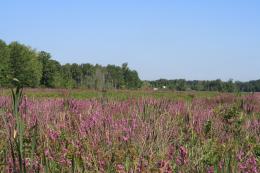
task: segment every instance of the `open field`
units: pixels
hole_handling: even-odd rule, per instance
[[[91,90],[64,90],[42,89],[27,89],[16,113],[15,105],[13,105],[9,90],[1,90],[0,105],[1,122],[0,127],[0,172],[59,172],[115,172],[124,173],[128,172],[139,173],[146,172],[179,173],[196,172],[201,173],[205,172],[212,173],[258,173],[260,164],[260,93],[241,95],[212,92],[172,92],[164,91],[160,92],[146,91],[115,91],[99,92]]]
[[[260,12],[260,0],[247,1],[243,0],[217,0],[213,1],[199,0],[144,1],[140,0],[63,1],[47,0],[41,1],[2,1],[0,13],[1,22],[0,37],[0,173],[260,173]]]
[[[105,97],[110,100],[125,100],[131,98],[139,98],[143,97],[147,98],[150,97],[157,98],[161,98],[173,100],[191,100],[194,98],[210,98],[219,94],[218,92],[198,91],[189,91],[184,92],[178,91],[170,91],[166,90],[162,91],[142,90],[108,90],[104,92],[95,90],[81,89],[24,89],[24,93],[27,97],[35,99],[36,98],[40,99],[41,98],[62,98],[67,97],[65,98],[82,99],[92,99],[96,98]],[[10,95],[11,91],[10,89],[0,89],[0,95],[5,96],[6,96]]]

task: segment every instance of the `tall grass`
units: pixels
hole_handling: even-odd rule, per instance
[[[189,101],[149,97],[134,97],[122,100],[109,98],[109,93],[105,93],[96,99],[81,100],[71,98],[71,93],[64,93],[64,98],[31,99],[24,96],[21,86],[17,85],[16,89],[12,89],[12,97],[0,97],[0,109],[4,126],[0,126],[2,140],[0,144],[0,159],[2,172],[71,172],[75,173],[82,172],[117,172],[121,173],[132,172],[177,172],[240,173],[244,172],[253,173],[259,172],[260,158],[260,95],[237,96],[231,95],[223,95],[207,98],[195,97]]]

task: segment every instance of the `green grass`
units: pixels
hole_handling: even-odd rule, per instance
[[[105,92],[95,90],[83,89],[44,89],[38,88],[40,89],[25,89],[24,92],[27,97],[32,98],[61,98],[69,96],[67,97],[78,99],[91,99],[96,98],[105,97],[109,99],[124,100],[131,98],[149,97],[156,98],[163,98],[173,100],[185,100],[189,101],[193,99],[194,98],[211,98],[221,93],[218,92],[196,91],[188,91],[184,92],[174,91],[162,91],[140,90],[109,90]],[[1,89],[0,94],[1,96],[5,96],[10,95],[10,90],[5,89]]]

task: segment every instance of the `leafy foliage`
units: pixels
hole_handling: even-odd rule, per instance
[[[9,66],[10,70],[9,68],[11,78],[16,78],[20,81],[23,86],[31,87],[35,87],[39,86],[41,77],[42,77],[42,67],[37,58],[37,53],[33,50],[17,42],[13,42],[7,47],[10,49]]]
[[[141,87],[141,81],[138,76],[138,73],[134,70],[130,70],[125,63],[122,67],[113,65],[108,65],[104,67],[100,65],[82,64],[75,64],[77,63],[61,65],[58,61],[53,60],[51,54],[43,51],[39,52],[33,50],[29,47],[13,41],[11,44],[7,45],[0,39],[0,87],[7,87],[11,85],[10,79],[14,78],[14,77],[21,81],[22,85],[26,87],[39,87],[39,86],[51,88],[93,88],[102,90],[103,89],[124,89],[122,88],[132,89]]]
[[[219,79],[210,81],[200,80],[202,81],[195,80],[191,81],[187,81],[184,79],[170,80],[162,79],[158,79],[160,80],[152,81],[148,81],[152,87],[161,88],[166,85],[169,89],[173,90],[182,91],[194,90],[197,91],[209,91],[230,92],[259,92],[260,90],[260,80],[245,82],[234,81],[232,80],[226,81],[222,81]]]
[[[113,89],[136,89],[141,87],[147,89],[152,88],[167,88],[172,90],[183,91],[195,90],[198,91],[208,91],[231,92],[249,92],[260,91],[260,80],[246,82],[242,82],[230,80],[226,82],[222,81],[219,79],[211,81],[200,81],[196,80],[192,81],[186,81],[185,79],[171,80],[162,79],[154,81],[141,81],[136,70],[132,70],[129,68],[127,63],[123,63],[122,66],[111,65],[103,66],[97,64],[93,65],[88,63],[78,64],[75,63],[62,65],[57,61],[53,59],[50,53],[42,51],[38,52],[24,45],[17,42],[13,42],[8,45],[0,39],[0,87],[7,87],[13,84],[9,83],[13,77],[17,78],[26,87],[36,87],[61,88],[85,88],[102,90]]]

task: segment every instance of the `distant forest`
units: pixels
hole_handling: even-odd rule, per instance
[[[169,89],[180,91],[194,90],[195,91],[209,91],[230,92],[260,92],[260,80],[256,80],[247,82],[233,81],[234,80],[225,81],[221,81],[220,79],[208,81],[209,80],[204,80],[198,81],[200,80],[186,81],[185,79],[169,80],[163,79],[159,79],[161,80],[151,81],[146,81],[150,84],[149,85],[155,88],[163,88],[163,86],[165,86]]]
[[[164,88],[172,90],[181,91],[193,90],[198,91],[209,91],[232,92],[260,92],[260,80],[246,82],[242,82],[230,80],[226,82],[220,80],[206,81],[200,81],[196,80],[192,81],[187,81],[183,79],[173,80],[160,79],[155,81],[141,81],[136,70],[131,70],[126,62],[120,66],[112,65],[102,66],[97,64],[93,65],[89,63],[77,64],[77,63],[61,65],[59,62],[53,59],[50,53],[43,51],[37,51],[26,45],[17,42],[13,42],[7,45],[3,40],[0,40],[0,87],[8,87],[12,86],[12,79],[17,78],[24,87],[36,87],[59,88],[74,88],[105,89],[136,89],[141,88],[145,89],[158,88]]]

